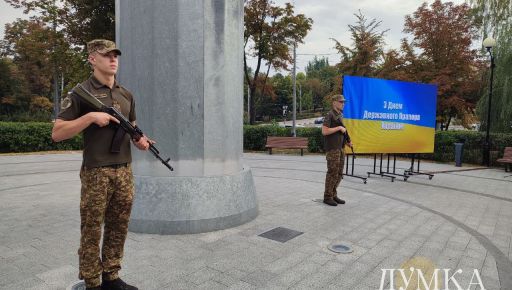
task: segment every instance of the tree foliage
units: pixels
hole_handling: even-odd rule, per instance
[[[17,66],[8,58],[0,58],[0,114],[9,117],[16,111],[19,104],[17,103],[25,103],[25,107],[29,101],[28,97],[28,92],[27,83],[24,78],[23,74],[19,71]]]
[[[412,61],[407,71],[414,81],[436,84],[438,88],[437,111],[437,119],[446,130],[455,116],[465,125],[473,121],[472,117],[482,84],[480,70],[482,65],[479,59],[478,51],[470,46],[477,35],[477,29],[472,21],[470,8],[467,4],[456,5],[451,2],[443,3],[437,0],[428,7],[426,3],[422,5],[411,15],[406,16],[404,32],[412,34],[412,43],[403,40],[403,48]],[[418,55],[413,54],[415,50],[419,51]]]
[[[356,25],[348,25],[353,43],[353,47],[345,46],[337,40],[333,38],[331,38],[335,43],[335,48],[341,55],[341,60],[338,66],[341,73],[356,76],[372,76],[376,70],[382,57],[384,43],[384,36],[387,30],[379,31],[380,22],[373,18],[370,22],[359,10],[359,14],[354,14],[357,19]]]
[[[408,80],[406,69],[407,61],[403,53],[395,49],[385,50],[385,36],[388,30],[382,30],[380,27],[383,22],[374,18],[370,20],[360,11],[353,15],[357,18],[355,25],[348,25],[351,34],[352,46],[345,45],[333,38],[331,38],[335,43],[335,49],[341,54],[341,60],[336,66],[340,75],[345,75],[375,77],[386,79],[404,80]],[[335,78],[333,88],[331,94],[341,91],[341,78]]]
[[[62,0],[58,1],[52,0],[3,0],[16,8],[23,8],[25,13],[38,13],[31,18],[36,18],[46,23],[53,24],[55,22],[61,31],[65,34],[68,41],[75,45],[83,45],[92,39],[101,38],[115,40],[115,0]]]
[[[51,57],[53,48],[51,42],[46,40],[54,38],[52,30],[45,26],[42,21],[28,20],[19,20],[11,24],[6,24],[4,43],[2,50],[3,55],[12,57],[13,61],[24,75],[27,82],[30,94],[43,95],[50,96],[52,75],[52,61]]]
[[[6,60],[12,60],[9,64],[9,69],[13,74],[8,77],[15,83],[9,86],[0,85],[0,94],[3,98],[1,111],[3,115],[7,112],[11,115],[16,111],[30,111],[32,97],[37,96],[52,99],[55,84],[60,88],[62,84],[67,89],[88,76],[90,69],[86,64],[85,43],[95,38],[101,38],[114,39],[114,0],[105,1],[95,0],[90,1],[76,0],[65,0],[61,1],[47,0],[4,0],[16,8],[23,8],[25,13],[31,13],[30,20],[18,20],[6,25],[4,38],[1,42],[0,49],[1,56]]]
[[[294,6],[287,2],[283,7],[275,5],[274,1],[266,0],[246,0],[244,10],[245,29],[244,34],[244,72],[246,81],[249,85],[251,98],[250,105],[250,123],[254,125],[255,119],[255,103],[259,95],[257,95],[257,85],[261,83],[265,86],[268,76],[271,67],[287,70],[292,61],[292,56],[289,49],[295,44],[302,43],[310,28],[313,22],[311,18],[307,18],[304,14],[295,14]],[[254,74],[250,75],[247,63],[247,57],[254,57],[257,62]],[[261,73],[263,66],[266,71],[264,75],[259,74]],[[264,79],[259,80],[260,76]]]
[[[493,90],[490,119],[491,119],[490,130],[500,132],[512,132],[512,10],[510,0],[491,0],[489,1],[477,0],[470,1],[475,13],[475,21],[481,24],[480,36],[482,40],[490,36],[495,38],[498,45],[491,50],[495,58],[495,64]],[[484,89],[477,107],[477,111],[482,124],[481,129],[486,130],[488,125],[487,120],[489,89],[490,66],[487,66]],[[489,64],[489,57],[486,51],[482,50],[485,55],[487,64]]]
[[[341,90],[340,81],[339,83],[340,78],[338,70],[335,66],[330,66],[327,58],[318,58],[315,56],[313,60],[309,61],[306,67],[306,79],[304,83],[305,90],[306,90],[311,98],[313,109],[322,108],[330,108],[330,104],[329,102],[326,107],[325,98],[328,96],[339,93]]]
[[[439,0],[428,6],[425,2],[411,15],[406,16],[404,32],[411,34],[412,41],[403,39],[400,49],[384,49],[385,42],[384,38],[387,30],[380,30],[381,21],[375,19],[369,20],[360,12],[355,15],[357,19],[355,25],[348,25],[353,43],[352,47],[347,46],[334,39],[336,48],[341,56],[341,61],[337,66],[341,74],[355,75],[436,84],[438,88],[437,117],[443,128],[447,128],[452,119],[456,117],[461,120],[464,125],[468,125],[474,121],[474,109],[482,86],[481,63],[478,52],[471,45],[477,34],[477,27],[472,20],[471,9],[466,5],[455,5],[450,2],[443,3]]]

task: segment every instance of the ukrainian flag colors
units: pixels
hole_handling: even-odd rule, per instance
[[[344,122],[349,132],[356,153],[432,153],[434,149],[437,87],[433,85],[362,77],[343,76],[343,91],[346,101],[343,114]]]
[[[435,129],[427,127],[397,123],[390,123],[380,121],[356,120],[344,118],[344,124],[348,130],[356,153],[431,153],[434,149],[434,137]],[[383,129],[382,126],[388,126],[388,129]]]

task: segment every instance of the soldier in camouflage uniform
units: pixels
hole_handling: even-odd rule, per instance
[[[324,137],[324,149],[326,153],[327,167],[327,171],[325,184],[324,199],[323,203],[333,206],[346,203],[337,196],[337,188],[341,181],[343,175],[344,159],[344,147],[346,143],[351,147],[353,147],[347,131],[343,124],[342,116],[345,100],[343,95],[335,95],[331,97],[332,105],[332,110],[330,110],[324,119],[322,127],[322,134]]]
[[[121,265],[134,193],[134,186],[131,165],[130,135],[125,134],[119,152],[111,152],[111,143],[115,133],[118,120],[106,113],[96,111],[74,94],[70,94],[63,100],[61,111],[54,125],[52,139],[56,142],[71,138],[83,131],[84,144],[83,161],[80,176],[82,185],[80,202],[81,236],[79,253],[79,278],[84,279],[87,289],[138,289],[123,282],[118,275]],[[106,105],[115,107],[132,122],[135,123],[135,104],[132,94],[116,82],[115,76],[118,66],[118,55],[122,54],[113,41],[99,39],[87,43],[88,60],[93,69],[92,76],[81,84]],[[151,141],[145,136],[133,144],[140,150],[148,150]],[[103,243],[100,256],[100,244],[103,226]]]

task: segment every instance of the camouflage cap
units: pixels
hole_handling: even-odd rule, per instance
[[[92,52],[97,52],[101,54],[105,54],[114,51],[119,55],[121,55],[121,51],[118,49],[113,41],[102,39],[96,39],[87,43],[87,50],[89,54],[94,53]]]
[[[333,101],[346,102],[346,100],[343,95],[334,95],[330,97],[330,100]]]

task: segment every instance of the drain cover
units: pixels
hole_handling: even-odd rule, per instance
[[[69,286],[65,289],[68,290],[85,290],[86,288],[84,281],[80,280],[75,282],[74,282]]]
[[[278,227],[261,234],[259,236],[273,240],[283,243],[288,241],[304,233],[302,232],[301,232],[282,227]]]
[[[328,246],[328,249],[332,251],[337,253],[341,253],[345,254],[352,253],[353,251],[353,249],[349,246],[341,244],[332,244]]]

